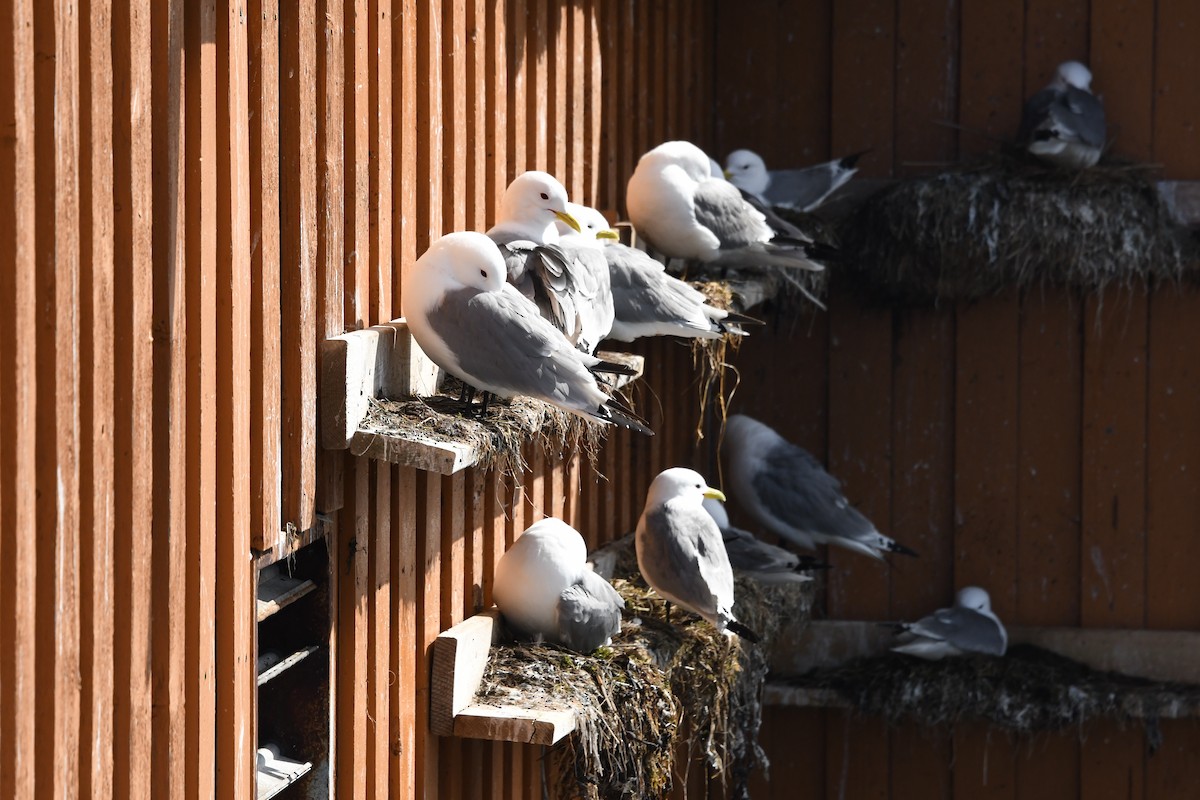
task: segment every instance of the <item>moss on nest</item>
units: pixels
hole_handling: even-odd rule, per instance
[[[610,646],[585,656],[552,646],[517,644],[493,646],[477,701],[542,707],[579,709],[576,731],[558,751],[556,784],[561,797],[665,797],[693,760],[703,763],[709,777],[721,776],[733,797],[744,797],[751,770],[766,759],[756,741],[761,722],[761,690],[766,671],[766,653],[783,619],[807,615],[812,592],[804,587],[765,587],[739,579],[736,590],[738,618],[764,637],[760,645],[743,644],[739,639],[720,634],[708,623],[675,607],[671,624],[665,621],[665,603],[646,586],[638,572],[631,536],[610,547],[617,557],[611,581],[627,602],[623,629]],[[675,763],[682,746],[688,757],[687,766]]]
[[[952,725],[960,720],[979,719],[1012,732],[1030,734],[1076,726],[1096,717],[1144,720],[1152,743],[1157,739],[1157,718],[1200,711],[1200,686],[1157,682],[1116,673],[1097,671],[1086,665],[1031,645],[1014,645],[1004,657],[975,656],[927,661],[894,653],[851,661],[834,668],[819,669],[785,682],[791,686],[834,690],[861,713],[883,716],[892,723],[910,719],[927,726]]]
[[[1076,173],[1047,168],[1022,159],[997,154],[982,164],[898,182],[872,196],[839,226],[843,248],[850,261],[845,270],[856,286],[889,302],[925,303],[985,297],[1011,285],[1021,287],[1044,283],[1098,292],[1110,284],[1124,286],[1152,279],[1178,280],[1195,268],[1198,252],[1186,228],[1175,224],[1145,170],[1124,166],[1102,166]]]

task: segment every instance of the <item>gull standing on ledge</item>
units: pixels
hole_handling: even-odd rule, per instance
[[[732,570],[717,524],[702,506],[704,498],[726,499],[720,491],[709,487],[698,473],[686,468],[671,468],[659,474],[651,483],[643,512],[637,524],[635,542],[639,568],[646,581],[669,604],[674,603],[699,615],[713,624],[719,632],[729,631],[754,642],[760,638],[733,617],[734,583]]]
[[[776,266],[821,271],[824,267],[811,259],[821,255],[821,246],[802,240],[772,241],[774,234],[763,215],[744,200],[739,190],[729,182],[710,175],[709,157],[695,145],[685,141],[671,141],[660,145],[643,155],[628,183],[626,201],[630,218],[639,234],[650,242],[656,250],[672,258],[696,259],[705,262],[730,266]]]
[[[434,362],[469,386],[484,392],[484,414],[489,394],[504,398],[523,395],[539,399],[573,414],[602,423],[612,423],[648,434],[653,434],[636,415],[621,407],[600,389],[593,372],[630,373],[627,367],[606,362],[576,350],[557,328],[541,317],[535,305],[505,280],[505,264],[495,243],[482,233],[458,232],[444,235],[421,256],[406,277],[403,292],[403,311],[416,342]]]
[[[741,414],[728,417],[724,442],[730,484],[744,509],[764,528],[802,547],[813,548],[818,544],[834,544],[882,560],[883,551],[915,556],[916,552],[883,534],[844,497],[838,480],[827,472],[809,452],[788,442],[767,425]]]
[[[598,647],[610,643],[612,636],[620,632],[624,600],[608,581],[593,572],[587,564],[586,544],[578,532],[560,519],[548,517],[527,528],[501,558],[496,567],[493,595],[497,606],[512,629],[524,638],[548,641],[582,653],[590,653]]]
[[[561,242],[558,225],[576,233],[580,231],[580,222],[568,211],[567,192],[559,181],[544,171],[528,171],[515,178],[503,195],[496,223],[487,233],[500,248],[506,264],[508,279],[522,294],[536,304],[544,317],[557,326],[578,349],[590,354],[608,334],[614,318],[609,273],[603,258],[593,249],[580,248],[578,243]]]
[[[944,657],[975,653],[1003,656],[1007,646],[1007,633],[1003,624],[990,608],[990,597],[984,589],[973,586],[959,590],[953,608],[940,609],[914,623],[901,623],[896,645],[891,650],[930,660],[939,660]]]
[[[1068,61],[1059,65],[1054,80],[1026,102],[1017,138],[1019,143],[1038,158],[1060,167],[1077,170],[1093,166],[1100,160],[1106,140],[1106,120],[1102,103],[1090,90],[1092,74],[1083,63]]]
[[[610,228],[604,216],[594,208],[568,203],[568,212],[580,222],[582,233],[564,232],[559,222],[563,242],[574,242],[597,249],[604,256],[609,272],[614,315],[609,338],[627,342],[646,336],[675,336],[687,338],[717,339],[726,333],[745,335],[741,325],[763,324],[758,320],[709,305],[705,295],[685,282],[666,273],[664,265],[641,250],[622,244],[616,231]]]

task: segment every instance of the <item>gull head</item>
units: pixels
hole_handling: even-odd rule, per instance
[[[693,181],[698,182],[711,179],[710,159],[698,146],[686,141],[678,140],[663,143],[644,154],[639,160],[638,167],[639,171],[643,168],[659,171],[673,166],[679,168]]]
[[[1092,78],[1092,72],[1083,64],[1076,61],[1067,61],[1058,66],[1055,79],[1052,85],[1064,89],[1070,86],[1081,90],[1090,92],[1090,85]]]
[[[705,498],[709,498],[725,501],[725,495],[719,490],[708,486],[700,474],[690,469],[679,467],[664,470],[652,481],[647,496],[647,508],[655,507],[670,500],[684,498],[689,504],[694,503],[697,507],[701,506]]]
[[[469,287],[485,291],[499,291],[506,282],[506,268],[502,257],[495,243],[485,235],[477,232],[453,232],[440,238],[417,260],[412,277],[434,285],[443,291],[454,288]]]
[[[765,163],[761,157],[753,151],[742,149],[734,151],[727,156],[725,167],[725,177],[736,186],[745,191],[761,195],[768,187],[770,181],[769,176]]]
[[[542,552],[572,565],[581,567],[587,561],[587,546],[581,534],[566,522],[554,517],[546,517],[527,528],[516,541],[525,540],[527,546],[536,545]]]
[[[598,210],[584,205],[568,202],[566,211],[578,222],[580,228],[579,232],[585,240],[619,240],[619,236],[616,231],[612,229],[607,220]],[[569,235],[575,232],[566,223],[559,220],[556,224],[560,235]]]
[[[567,211],[568,196],[565,187],[550,174],[540,171],[527,171],[514,179],[506,189],[500,205],[498,223],[524,230],[533,241],[544,242],[544,232],[556,232],[555,221],[560,221],[576,232],[580,230],[579,222]]]
[[[977,611],[990,611],[990,598],[986,590],[976,586],[969,586],[962,589],[956,594],[955,605],[961,608],[965,608]]]

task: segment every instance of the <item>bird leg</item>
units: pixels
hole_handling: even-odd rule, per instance
[[[464,406],[469,407],[473,402],[476,390],[464,381],[461,385],[459,400]]]
[[[665,601],[665,611],[666,621],[669,625],[670,622],[671,610],[671,601]]]
[[[490,392],[484,391],[482,394],[482,402],[479,414],[481,420],[486,416],[488,408],[492,395]]]

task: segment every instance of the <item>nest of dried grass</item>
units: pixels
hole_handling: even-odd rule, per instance
[[[1098,717],[1143,721],[1153,747],[1159,738],[1157,719],[1200,711],[1200,686],[1157,682],[1112,672],[1097,671],[1084,664],[1029,644],[1012,646],[1004,657],[974,656],[931,662],[894,653],[851,661],[837,667],[819,669],[786,681],[787,685],[834,690],[861,713],[882,716],[893,723],[908,719],[927,726],[952,725],[962,720],[977,719],[1022,735],[1074,727]]]
[[[856,287],[889,303],[926,303],[985,297],[1009,286],[1060,285],[1091,292],[1155,279],[1177,281],[1195,270],[1199,254],[1188,229],[1175,223],[1145,170],[1127,166],[1100,166],[1074,174],[998,153],[985,162],[937,174],[900,181],[874,195],[840,223],[840,237],[849,260],[846,271]]]
[[[565,798],[666,797],[675,780],[683,780],[693,759],[702,763],[709,777],[721,776],[734,797],[744,797],[750,773],[766,759],[756,740],[761,723],[761,691],[766,672],[766,653],[784,618],[807,617],[812,592],[796,587],[766,587],[738,580],[737,616],[764,638],[760,645],[743,644],[739,639],[719,634],[710,624],[676,608],[669,624],[665,618],[665,604],[644,584],[637,570],[631,536],[612,547],[616,557],[612,583],[626,600],[625,625],[611,646],[585,656],[550,646],[519,644],[493,646],[477,701],[577,709],[577,728],[555,759],[558,795]],[[687,764],[676,763],[681,751],[687,755]]]
[[[511,400],[492,400],[486,417],[481,420],[475,410],[467,416],[458,398],[462,383],[448,375],[442,385],[442,394],[427,397],[398,400],[371,399],[367,413],[359,427],[360,432],[381,434],[402,438],[423,438],[437,441],[469,444],[479,456],[478,463],[482,469],[495,468],[502,472],[523,473],[527,468],[522,448],[526,442],[532,442],[554,460],[577,450],[584,453],[593,464],[606,435],[607,426],[592,423],[535,399],[522,397]]]

